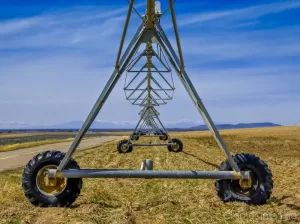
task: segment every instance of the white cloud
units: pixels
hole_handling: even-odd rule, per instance
[[[81,26],[89,25],[96,22],[101,24],[102,22],[107,20],[107,19],[122,15],[124,16],[129,7],[122,5],[122,7],[116,8],[95,7],[85,10],[81,8],[77,9],[77,8],[66,10],[68,11],[62,11],[46,12],[42,14],[33,17],[23,18],[19,18],[0,22],[0,35],[6,35],[15,33],[19,33],[25,31],[29,29],[52,29],[56,27],[64,28],[76,25]]]
[[[24,19],[18,19],[0,22],[0,116],[6,120],[13,120],[17,118],[26,122],[42,122],[46,119],[48,123],[58,123],[70,120],[80,120],[86,117],[110,76],[114,65],[123,25],[127,7],[110,10],[96,8],[83,10],[74,9],[63,12],[49,12],[35,17]],[[257,31],[240,31],[224,29],[218,29],[212,24],[211,31],[197,30],[192,33],[181,32],[182,45],[188,72],[200,96],[212,111],[213,117],[220,121],[245,122],[252,121],[247,117],[250,113],[235,115],[229,113],[234,111],[245,112],[238,108],[240,103],[245,107],[251,106],[252,115],[256,108],[261,109],[261,113],[269,113],[272,107],[261,106],[267,101],[273,102],[274,108],[278,108],[279,104],[273,101],[284,101],[289,107],[280,109],[281,112],[288,111],[298,102],[298,94],[293,94],[297,89],[296,85],[299,81],[299,67],[297,63],[285,59],[289,57],[300,57],[300,47],[298,39],[300,32],[299,26]],[[271,4],[220,12],[206,12],[199,16],[195,14],[182,21],[181,25],[185,25],[208,22],[217,20],[231,22],[232,27],[254,25],[260,16],[300,7],[300,1]],[[174,99],[166,106],[157,107],[164,121],[173,121],[187,118],[191,120],[200,118],[198,113],[181,84],[177,78]],[[141,108],[132,106],[126,100],[123,92],[124,74],[111,95],[100,114],[99,119],[111,121],[115,119],[116,113],[123,112],[118,120],[137,120],[137,115]],[[132,33],[136,28],[137,17],[133,18],[126,42],[130,39]],[[239,65],[239,61],[248,62],[243,65]],[[224,61],[232,64],[224,66]],[[264,119],[260,114],[257,119]],[[181,14],[178,18],[186,16]]]

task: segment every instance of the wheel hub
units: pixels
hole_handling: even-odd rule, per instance
[[[126,151],[129,147],[127,144],[123,144],[122,146],[122,150]]]
[[[173,150],[177,150],[179,148],[179,144],[177,142],[175,143],[171,146]]]
[[[250,178],[248,179],[233,180],[232,183],[232,189],[233,189],[235,193],[242,195],[250,195],[256,191],[259,185],[259,181],[255,174],[248,169],[244,169],[246,168],[240,170],[243,171],[250,171]]]
[[[67,182],[67,178],[59,178],[53,177],[53,178],[48,176],[48,170],[51,169],[57,169],[57,166],[55,165],[50,165],[43,167],[38,173],[36,177],[36,182],[37,186],[40,191],[41,192],[46,195],[57,195],[64,191],[65,187],[66,189]]]
[[[240,187],[244,190],[250,189],[252,186],[252,182],[251,178],[249,179],[240,179],[239,182]]]

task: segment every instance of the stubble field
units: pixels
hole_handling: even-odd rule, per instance
[[[26,200],[21,189],[21,169],[0,173],[0,223],[35,223],[39,224],[64,223],[189,223],[300,223],[300,126],[296,127],[284,127],[220,131],[232,154],[246,152],[257,155],[268,164],[273,173],[274,189],[270,200],[267,204],[260,206],[251,206],[241,203],[224,203],[220,201],[216,194],[213,180],[172,180],[142,179],[84,179],[83,189],[77,201],[69,208],[35,208]],[[116,148],[117,141],[107,143],[97,148],[76,153],[74,157],[82,168],[120,168],[139,169],[142,159],[152,159],[154,163],[154,169],[171,169],[216,170],[225,157],[211,136],[208,132],[187,132],[183,133],[171,133],[172,137],[180,138],[184,144],[184,151],[180,153],[171,153],[164,147],[144,147],[134,148],[132,153],[124,154],[117,153]],[[145,142],[150,139],[140,141]]]

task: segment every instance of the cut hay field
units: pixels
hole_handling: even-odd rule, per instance
[[[273,174],[274,188],[270,201],[266,204],[261,206],[251,206],[241,203],[224,203],[220,201],[216,194],[213,180],[172,180],[142,179],[84,179],[82,193],[74,204],[69,208],[35,208],[26,200],[21,189],[21,169],[0,173],[0,223],[24,223],[37,224],[80,223],[84,224],[95,223],[147,223],[151,224],[170,223],[294,223],[300,223],[300,127],[277,127],[275,128],[249,129],[221,131],[225,141],[233,153],[247,152],[255,154],[267,162]],[[216,170],[225,157],[219,149],[211,136],[208,132],[186,132],[184,133],[171,133],[173,137],[180,138],[184,144],[184,152],[178,153],[171,153],[164,147],[144,147],[134,148],[132,153],[124,154],[117,153],[116,148],[117,141],[107,143],[97,148],[76,153],[74,157],[82,168],[122,168],[139,169],[142,159],[154,159],[154,169],[183,169]]]

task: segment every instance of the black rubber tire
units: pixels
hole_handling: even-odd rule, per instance
[[[167,140],[168,140],[168,135],[166,133],[162,133],[163,136],[159,136],[159,139],[164,141]]]
[[[181,140],[175,138],[170,141],[168,142],[171,143],[177,143],[179,145],[178,149],[173,149],[172,146],[168,146],[168,151],[173,152],[177,152],[175,153],[183,151],[183,144]]]
[[[258,157],[254,155],[248,154],[238,154],[233,157],[241,171],[246,170],[251,170],[252,184],[256,184],[257,187],[253,186],[250,192],[246,193],[239,186],[238,180],[217,180],[215,184],[216,190],[218,195],[222,201],[227,202],[235,201],[240,202],[244,202],[251,205],[260,205],[265,204],[272,194],[273,182],[272,178],[272,174],[266,163]],[[220,165],[219,170],[224,171],[231,171],[232,169],[229,164],[227,160]]]
[[[63,158],[65,154],[59,151],[45,151],[40,153],[33,157],[33,159],[29,161],[23,171],[22,181],[22,185],[23,191],[25,195],[34,206],[45,207],[67,207],[71,205],[76,200],[80,193],[83,183],[81,178],[71,178],[67,179],[67,183],[66,187],[60,194],[56,195],[46,195],[39,190],[36,181],[36,177],[38,172],[44,167],[48,165],[54,165],[58,166]],[[69,163],[67,164],[66,169],[81,169],[77,163],[74,159],[71,159]]]
[[[132,152],[133,148],[132,146],[129,146],[127,150],[123,150],[122,147],[123,144],[131,144],[131,142],[127,140],[122,140],[118,143],[117,148],[118,152],[121,153],[127,153]]]

